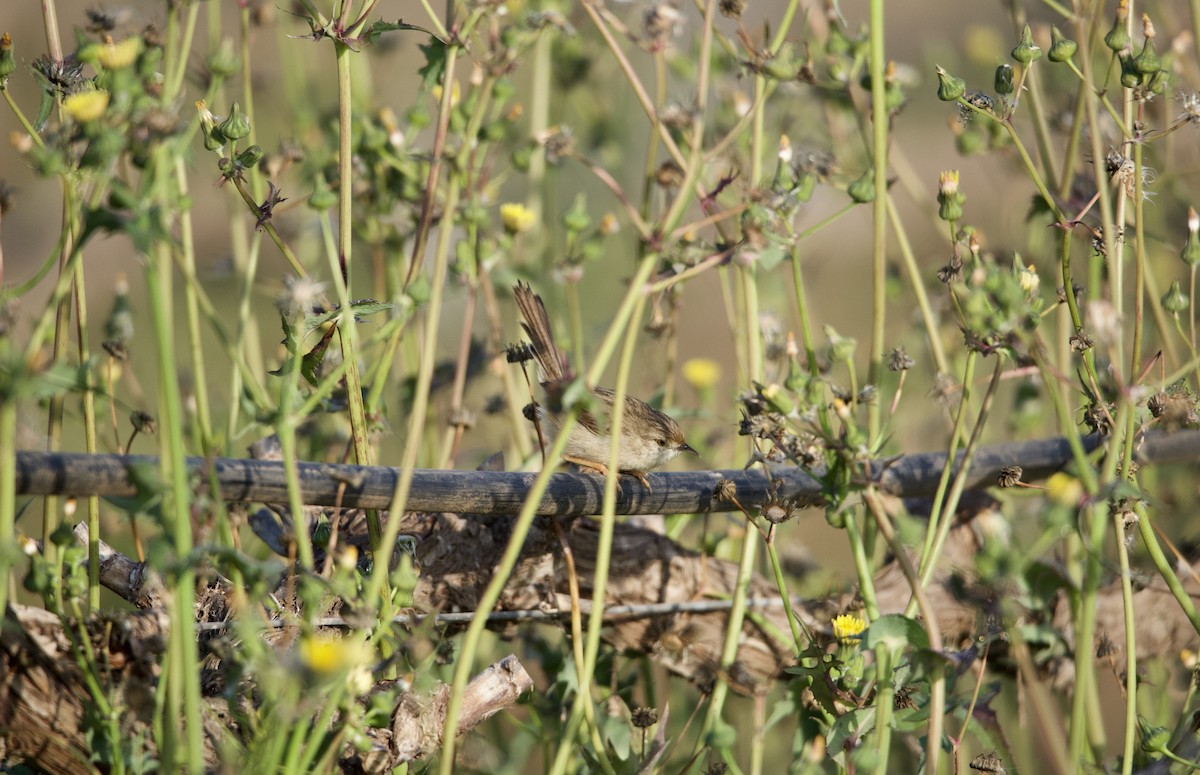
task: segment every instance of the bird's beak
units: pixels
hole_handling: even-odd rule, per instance
[[[691,447],[686,443],[682,443],[677,450],[680,452],[688,452],[698,457],[701,455],[695,449]]]

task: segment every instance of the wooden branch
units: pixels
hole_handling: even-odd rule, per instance
[[[649,474],[650,492],[627,476],[618,495],[617,514],[675,514],[733,511],[735,506],[714,496],[714,488],[725,478],[735,483],[740,503],[758,506],[773,496],[800,505],[820,504],[823,490],[817,478],[797,468],[777,467],[774,486],[761,471],[731,470]],[[27,495],[134,497],[139,494],[137,479],[153,481],[158,462],[156,457],[22,451],[17,453],[16,492]],[[511,515],[520,512],[536,474],[495,471],[416,470],[406,509],[418,511]],[[298,465],[302,501],[312,505],[378,508],[389,507],[400,469],[304,462]],[[274,460],[189,458],[188,466],[197,476],[211,468],[221,486],[219,497],[227,501],[282,503],[288,502],[283,464]],[[967,487],[993,484],[1003,467],[1022,466],[1026,482],[1043,478],[1067,465],[1073,459],[1064,437],[983,447],[976,452]],[[874,463],[862,475],[874,478],[885,491],[905,497],[928,495],[935,491],[946,454],[932,451]],[[559,473],[551,476],[550,484],[537,509],[538,514],[572,517],[600,513],[604,480],[596,475]],[[1200,429],[1146,434],[1137,456],[1142,465],[1200,459]],[[1094,436],[1083,439],[1089,452],[1102,442]]]

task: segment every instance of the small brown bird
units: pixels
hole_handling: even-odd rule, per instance
[[[650,490],[646,472],[664,465],[681,452],[698,453],[687,444],[678,423],[669,416],[637,398],[625,396],[620,437],[618,444],[618,471],[633,476]],[[534,358],[538,365],[538,380],[547,393],[547,406],[527,406],[527,417],[531,408],[549,437],[554,439],[563,421],[562,394],[575,377],[565,355],[556,345],[543,301],[526,283],[518,282],[513,289],[517,304],[524,319],[522,326],[532,342]],[[578,422],[572,430],[563,453],[564,460],[606,475],[611,451],[611,421],[615,392],[606,388],[590,387],[599,407],[597,414],[587,411],[580,412]]]

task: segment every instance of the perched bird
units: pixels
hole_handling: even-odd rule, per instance
[[[619,473],[634,476],[649,490],[646,472],[659,468],[681,452],[698,453],[686,443],[682,430],[674,419],[637,398],[625,395],[617,461]],[[526,416],[535,415],[549,438],[555,438],[564,418],[562,394],[575,377],[565,355],[556,345],[544,303],[528,284],[519,281],[512,290],[523,319],[522,326],[532,343],[533,356],[538,365],[538,380],[547,394],[547,406],[532,405],[526,408]],[[600,387],[589,387],[596,400],[596,411],[581,411],[564,449],[563,460],[607,475],[611,449],[611,419],[615,395],[612,390]]]

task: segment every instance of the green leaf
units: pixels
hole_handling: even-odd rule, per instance
[[[444,43],[432,32],[422,27],[406,23],[402,19],[395,22],[378,21],[373,24],[360,36],[359,40],[367,45],[375,45],[380,37],[385,33],[398,30],[423,32],[439,43]]]
[[[427,62],[419,71],[422,78],[421,89],[427,91],[440,82],[445,71],[448,46],[443,42],[433,37],[430,43],[418,46],[424,54]]]
[[[908,646],[919,648],[928,648],[928,637],[923,627],[916,620],[897,614],[882,617],[871,624],[863,636],[864,647],[870,650],[877,650],[883,646],[894,652]]]
[[[338,329],[334,326],[330,326],[326,331],[317,345],[304,355],[301,364],[301,374],[312,386],[316,387],[318,383],[318,372],[334,333]]]
[[[758,257],[757,264],[759,271],[769,271],[775,267],[789,255],[788,251],[783,247],[778,245],[773,245],[759,252]]]
[[[844,750],[848,743],[864,736],[874,727],[875,719],[875,708],[871,707],[850,711],[839,716],[830,729],[827,739],[827,750],[831,753]]]
[[[54,92],[51,90],[43,90],[41,100],[37,114],[33,123],[35,130],[40,133],[45,126],[55,105]]]
[[[371,299],[364,299],[351,302],[350,307],[356,321],[359,321],[367,316],[392,309],[396,305],[390,302],[382,302]],[[341,316],[342,312],[340,307],[318,314],[305,317],[305,329],[306,334]]]

